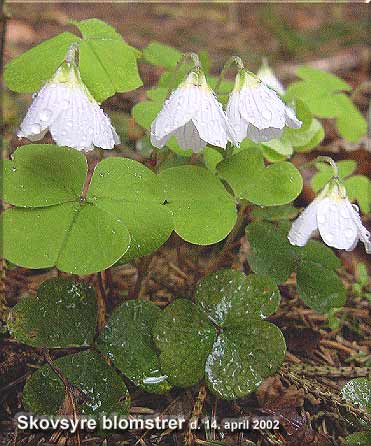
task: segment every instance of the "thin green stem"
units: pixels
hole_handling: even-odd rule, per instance
[[[325,156],[318,156],[315,161],[316,162],[325,162],[329,164],[332,168],[334,173],[333,178],[339,178],[338,167],[336,163],[331,157]]]
[[[224,80],[225,76],[226,73],[233,64],[237,64],[238,70],[244,69],[244,65],[242,60],[240,57],[236,56],[232,56],[231,58],[227,60],[223,67],[214,90],[216,95],[218,95],[219,91],[221,85]]]
[[[168,98],[173,89],[176,78],[177,75],[181,66],[189,59],[193,62],[194,66],[194,69],[198,70],[201,69],[201,63],[197,54],[193,52],[188,52],[190,53],[184,53],[181,58],[177,63],[172,74],[171,81],[170,79],[167,95]]]

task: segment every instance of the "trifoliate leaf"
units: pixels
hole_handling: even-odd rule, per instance
[[[286,352],[286,344],[282,333],[275,325],[265,322],[256,321],[238,329],[231,329],[220,334],[214,343],[212,351],[206,361],[206,378],[209,389],[218,397],[224,399],[235,399],[243,397],[256,390],[265,378],[275,373],[282,363]]]
[[[278,305],[280,296],[277,287],[272,280],[264,276],[252,275],[246,277],[243,273],[230,270],[220,270],[202,279],[197,288],[195,298],[196,304],[181,299],[174,302],[168,306],[158,320],[154,330],[156,343],[161,352],[160,356],[162,369],[167,371],[170,382],[180,386],[196,384],[205,374],[209,389],[219,397],[226,399],[233,399],[245,396],[256,389],[264,378],[275,372],[282,362],[285,355],[286,348],[283,336],[279,329],[261,319],[275,311]]]
[[[206,146],[202,154],[205,165],[211,172],[216,173],[218,163],[223,160],[223,155],[217,150],[211,147]]]
[[[360,112],[355,106],[349,97],[344,94],[338,94],[333,98],[335,98],[338,110],[336,124],[338,130],[341,136],[349,141],[353,142],[357,142],[361,137],[366,135],[367,131],[367,121]]]
[[[250,266],[254,272],[267,275],[271,277],[279,283],[285,282],[295,269],[297,258],[294,251],[287,238],[287,229],[284,227],[278,227],[266,222],[255,222],[248,225],[246,229],[247,238],[250,245],[250,250],[248,256],[248,261]]]
[[[304,303],[319,313],[327,313],[333,308],[338,308],[343,306],[346,301],[346,294],[344,286],[341,280],[335,272],[325,268],[318,263],[315,263],[311,261],[303,261],[298,268],[297,273],[297,289]]]
[[[236,219],[236,208],[234,200],[221,183],[212,173],[201,167],[187,165],[166,169],[159,174],[166,198],[166,206],[172,214],[176,232],[185,240],[195,244],[206,245],[218,242],[227,236],[234,226]]]
[[[247,319],[261,319],[266,317],[273,313],[277,310],[280,300],[280,294],[276,284],[270,277],[253,274],[247,276],[241,272],[227,269],[210,274],[200,281],[196,290],[195,299],[196,303],[200,306],[205,314],[216,324],[221,327],[233,327],[243,325]]]
[[[121,370],[124,374],[138,386],[149,392],[160,393],[168,391],[172,386],[166,380],[167,377],[161,373],[159,360],[152,337],[152,330],[155,323],[161,312],[159,308],[151,302],[132,300],[123,303],[112,314],[106,326],[97,341],[97,348],[111,359],[116,367]]]
[[[344,399],[350,402],[368,410],[371,411],[371,382],[369,378],[357,378],[348,382],[342,389],[342,395]]]
[[[41,283],[35,298],[24,298],[11,310],[8,321],[8,327],[12,335],[17,341],[36,347],[59,348],[88,345],[92,344],[96,325],[96,304],[94,291],[85,283],[62,278],[53,278]]]
[[[264,159],[260,150],[256,147],[250,147],[249,149],[243,150],[218,164],[218,172],[221,177],[229,183],[233,190],[236,197],[240,199],[246,199],[255,204],[266,206],[271,206],[285,204],[295,199],[301,191],[303,182],[300,174],[296,168],[290,162],[279,162],[267,167],[264,166]]]
[[[58,358],[54,364],[81,395],[81,403],[77,402],[77,413],[84,415],[110,414],[114,413],[118,415],[127,415],[130,403],[130,397],[126,385],[114,369],[106,364],[97,353],[90,351],[86,351]],[[49,365],[44,365],[33,374],[24,387],[23,396],[23,403],[26,409],[37,414],[57,415],[62,407],[65,397],[64,385]]]
[[[170,304],[162,313],[159,317],[154,328],[154,337],[156,344],[160,351],[161,370],[168,375],[169,382],[177,386],[186,387],[196,384],[203,377],[206,359],[211,349],[216,335],[216,331],[205,315],[194,305],[190,301],[182,299],[177,299],[174,303]]]
[[[11,204],[21,204],[30,208],[11,208],[2,214],[3,230],[8,233],[3,248],[5,257],[19,265],[31,268],[44,268],[54,266],[64,271],[82,275],[102,270],[112,265],[126,253],[126,261],[138,256],[149,254],[167,240],[173,228],[171,214],[163,204],[165,200],[158,178],[154,173],[136,161],[120,158],[111,158],[103,161],[97,166],[85,199],[80,197],[86,166],[78,157],[72,156],[73,163],[66,161],[71,149],[50,146],[43,152],[39,150],[40,146],[27,145],[17,150],[17,154],[9,171],[5,176],[5,188]],[[35,175],[34,170],[36,165],[44,168]],[[63,160],[58,166],[61,172],[57,172],[56,161]],[[63,152],[65,157],[55,156],[56,152]],[[16,175],[19,163],[22,175]],[[56,175],[56,184],[52,182],[54,171]],[[25,190],[24,197],[19,191]]]
[[[170,70],[175,68],[177,64],[180,60],[183,54],[174,48],[155,41],[152,41],[143,51],[143,56],[146,61],[154,65],[158,65]]]
[[[8,88],[16,92],[27,93],[32,93],[40,89],[45,83],[51,79],[59,66],[62,63],[71,44],[79,42],[81,38],[71,33],[65,32],[43,42],[10,61],[5,67],[4,74],[4,79]]]

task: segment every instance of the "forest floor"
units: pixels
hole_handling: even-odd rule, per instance
[[[84,433],[81,437],[82,444],[91,445],[195,445],[260,445],[315,446],[340,445],[347,434],[361,429],[362,420],[371,425],[371,415],[341,399],[340,391],[345,382],[356,376],[369,376],[371,369],[371,302],[354,294],[352,286],[356,280],[356,264],[368,261],[363,250],[359,249],[349,253],[338,253],[344,266],[342,276],[348,295],[347,304],[337,312],[338,324],[306,307],[297,295],[294,274],[280,288],[282,299],[279,310],[270,318],[284,333],[288,349],[285,363],[276,375],[268,379],[248,398],[231,402],[220,401],[206,391],[203,383],[187,390],[175,389],[162,396],[141,392],[128,383],[132,399],[132,414],[164,414],[209,417],[274,416],[280,420],[280,431],[243,431],[234,433],[203,429],[196,431],[133,431],[111,436],[103,443],[102,437]],[[7,23],[5,61],[9,60],[38,42],[60,32],[69,18],[78,19],[97,17],[114,25],[130,44],[142,48],[154,39],[185,51],[207,49],[215,63],[212,71],[219,72],[225,58],[237,53],[247,60],[253,71],[259,66],[261,57],[267,55],[284,82],[292,80],[295,66],[303,61],[319,63],[356,86],[368,79],[371,56],[366,44],[368,10],[361,5],[324,4],[320,5],[294,5],[288,16],[287,5],[241,4],[237,5],[187,4],[45,4],[23,5],[15,3],[7,6],[11,17]],[[195,247],[174,236],[150,258],[141,259],[131,265],[116,266],[104,280],[108,313],[122,301],[139,295],[163,307],[178,297],[192,297],[196,282],[209,270],[209,261],[220,254],[223,243],[207,247]],[[13,416],[22,409],[22,391],[25,381],[35,369],[45,362],[40,351],[15,342],[4,329],[0,339],[0,435],[0,445],[27,446],[57,444],[62,446],[72,441],[60,434],[22,433],[15,430]],[[299,167],[319,154],[331,156],[337,160],[354,158],[358,163],[357,173],[371,175],[369,140],[358,146],[346,144],[337,135],[332,122],[325,122],[326,138],[318,149],[308,154],[296,154],[292,160]],[[41,282],[58,274],[56,270],[32,270],[17,267],[3,271],[6,295],[5,307],[13,307],[25,293],[34,295]],[[3,95],[4,116],[3,131],[6,148],[10,154],[18,143],[13,135],[29,101],[4,90]],[[219,262],[219,267],[230,267],[249,273],[246,257],[249,247],[242,231]],[[122,112],[125,117],[121,126],[131,128],[132,122],[129,113],[132,106],[146,96],[143,88],[129,94],[117,95],[104,103],[108,113]],[[314,196],[308,182],[314,170],[304,169],[305,188],[296,205],[305,206]],[[144,65],[140,70],[146,87],[154,84],[161,73],[156,68]],[[128,135],[128,151],[142,134],[139,128]],[[366,113],[369,97],[360,94],[356,104]],[[96,277],[83,277],[95,285]],[[249,223],[250,213],[247,207],[245,218]],[[61,354],[51,350],[52,359]],[[370,228],[370,219],[364,224]]]

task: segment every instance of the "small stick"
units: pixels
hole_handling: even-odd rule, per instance
[[[105,326],[106,318],[106,292],[102,275],[102,272],[98,272],[97,275],[96,298],[97,296],[97,324],[96,329],[98,335]]]

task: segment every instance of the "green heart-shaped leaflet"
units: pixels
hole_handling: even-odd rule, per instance
[[[274,206],[286,204],[292,201],[300,194],[303,184],[302,178],[299,172],[292,163],[284,161],[275,163],[265,168],[263,155],[259,147],[253,146],[239,152],[218,164],[217,169],[219,176],[227,182],[231,187],[237,199],[245,199],[255,204],[266,206]]]
[[[155,393],[163,393],[170,390],[171,386],[167,381],[166,377],[161,373],[159,359],[152,337],[152,329],[158,316],[161,312],[159,308],[151,302],[145,301],[132,300],[123,303],[114,311],[97,341],[97,348],[111,359],[116,367],[120,370],[137,385],[147,391]]]
[[[52,278],[42,283],[39,288],[36,297],[23,298],[20,302],[11,309],[7,324],[12,336],[18,341],[36,347],[61,348],[91,345],[95,334],[96,320],[96,304],[94,290],[85,283],[62,278]]]

